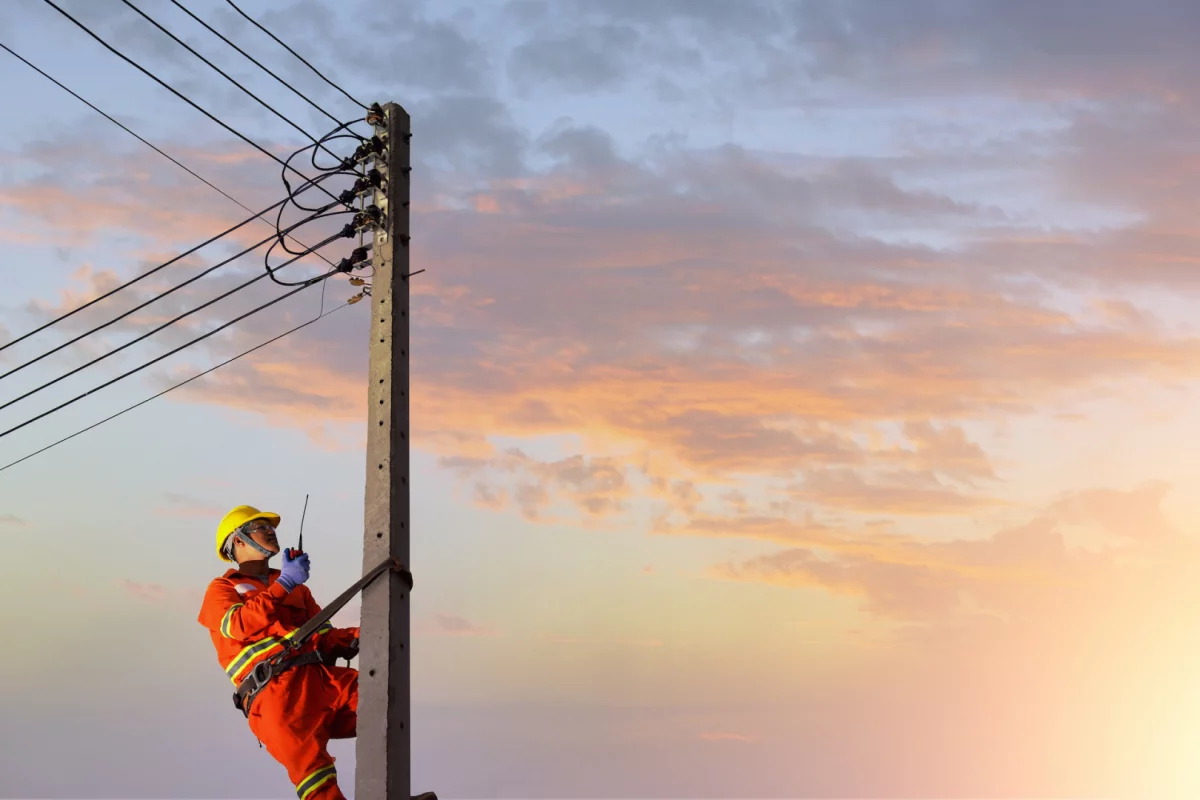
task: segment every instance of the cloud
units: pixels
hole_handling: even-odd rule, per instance
[[[361,2],[349,17],[331,12],[327,5],[311,0],[300,0],[280,9],[266,10],[253,16],[302,52],[306,52],[322,72],[364,102],[384,101],[398,92],[406,97],[420,97],[432,94],[483,90],[489,87],[492,65],[486,44],[496,31],[480,18],[480,10],[456,10],[441,17],[439,4],[416,2],[377,7],[369,2]],[[320,58],[321,53],[349,52],[361,42],[355,26],[340,24],[354,14],[372,14],[381,31],[387,30],[392,44],[372,66],[357,63],[354,59]],[[279,59],[279,68],[311,96],[327,96],[326,104],[336,108],[345,108],[346,99],[293,59],[284,56]],[[231,12],[224,17],[241,28],[249,25]]]
[[[120,583],[123,589],[131,596],[142,601],[154,604],[159,604],[167,601],[167,591],[162,585],[155,583],[142,583],[123,578]]]
[[[816,74],[847,79],[892,93],[939,88],[944,91],[1005,91],[1052,98],[1071,96],[1103,97],[1180,85],[1186,65],[1195,62],[1180,33],[1199,21],[1194,8],[1184,2],[1168,1],[1151,20],[1114,1],[1092,4],[1076,1],[1060,4],[1052,10],[1026,0],[1014,3],[987,0],[951,9],[935,0],[912,0],[892,6],[880,15],[870,3],[857,0],[806,13],[797,7],[789,8],[798,38],[792,44],[812,59],[810,70]],[[1018,47],[1026,58],[1010,58]]]
[[[509,3],[505,9],[505,21],[531,34],[509,52],[509,73],[522,89],[587,94],[642,84],[657,88],[659,97],[676,93],[678,83],[695,85],[697,76],[707,77],[725,70],[741,76],[760,64],[754,45],[770,38],[784,21],[773,4],[748,1],[730,8],[708,2],[682,3],[668,2],[638,9],[634,3],[600,3],[570,0],[559,3]]]
[[[725,562],[713,568],[712,576],[733,580],[759,581],[781,586],[814,587],[863,600],[865,611],[889,619],[944,626],[991,615],[1014,622],[1055,607],[1086,613],[1096,594],[1117,579],[1126,589],[1158,570],[1177,570],[1200,559],[1200,540],[1169,528],[1159,507],[1168,486],[1159,481],[1130,490],[1098,489],[1074,493],[1055,501],[1025,524],[998,531],[984,538],[940,541],[897,535],[872,535],[819,524],[806,527],[760,518],[726,521],[726,535],[757,535],[782,541],[791,535],[795,546],[739,562]],[[1069,537],[1063,526],[1087,526],[1085,538]],[[703,535],[704,521],[695,529]]]
[[[509,58],[509,74],[521,87],[529,89],[544,81],[563,91],[589,93],[619,85],[626,72],[626,54],[637,49],[641,36],[633,27],[618,25],[595,25],[578,29],[562,36],[541,38],[525,42],[514,49]]]
[[[656,47],[633,53],[624,66],[627,76],[647,72],[688,84],[693,104],[725,87],[736,87],[744,98],[740,105],[794,102],[830,103],[829,90],[864,93],[878,103],[932,95],[1016,95],[1037,99],[1058,100],[1079,96],[1102,99],[1165,87],[1186,93],[1188,68],[1197,65],[1183,34],[1198,22],[1195,12],[1184,0],[1170,0],[1152,20],[1112,0],[1097,4],[1074,0],[1049,9],[1030,0],[990,0],[950,6],[936,0],[905,0],[881,9],[866,0],[816,6],[782,2],[746,2],[733,5],[706,2],[608,3],[581,0],[553,4],[556,14],[526,15],[523,24],[540,23],[538,36],[572,37],[591,26],[628,25]],[[584,70],[587,62],[582,57],[575,65],[560,63],[558,68]],[[681,74],[684,63],[691,67],[692,75]]]
[[[105,129],[82,147],[79,131],[65,131],[23,146],[18,156],[26,165],[44,167],[46,172],[29,179],[8,180],[0,190],[0,211],[24,222],[23,228],[74,250],[117,230],[136,235],[147,258],[179,244],[195,245],[251,216],[250,212],[214,191],[196,185],[196,179],[162,157]],[[266,157],[244,145],[227,143],[196,146],[180,143],[171,147],[171,154],[257,212],[279,200],[284,187]],[[270,235],[276,217],[273,213],[230,234],[233,241],[246,246]],[[325,196],[320,188],[309,188],[300,196],[305,204]],[[335,178],[321,184],[327,188],[344,189],[345,179]],[[293,209],[284,214],[285,225],[298,218]],[[104,159],[95,158],[95,152],[104,152]]]
[[[491,482],[476,481],[473,500],[481,506],[496,509],[504,507],[510,497],[527,521],[554,521],[544,515],[555,500],[564,500],[588,518],[599,519],[624,511],[623,499],[631,495],[632,491],[626,480],[623,467],[614,458],[593,458],[577,455],[553,461],[542,461],[532,458],[516,448],[510,448],[490,458],[451,456],[440,458],[439,465],[455,470],[464,480],[487,474]],[[508,488],[496,486],[495,481],[508,481]]]
[[[508,493],[504,488],[495,487],[484,482],[476,482],[473,500],[479,506],[493,510],[499,510],[506,505]]]
[[[421,622],[414,626],[414,633],[423,636],[435,636],[472,637],[479,636],[490,637],[499,635],[498,631],[491,627],[479,625],[457,615],[443,612],[436,612],[432,621]]]
[[[696,487],[693,481],[686,479],[678,479],[672,480],[660,475],[653,475],[648,464],[643,466],[643,471],[651,475],[651,485],[647,493],[650,496],[665,501],[666,511],[660,515],[664,518],[674,512],[689,515],[694,514],[699,505],[704,501],[704,496]]]
[[[1115,268],[1093,256],[1113,242],[1142,243],[1131,230],[1101,235],[1064,226],[1042,231],[982,190],[971,195],[937,181],[950,169],[987,183],[996,165],[1019,164],[1033,146],[1066,145],[1038,181],[1058,191],[1081,181],[1100,157],[1130,148],[1144,122],[1114,128],[1111,114],[1066,115],[1067,127],[968,147],[969,136],[941,119],[956,146],[941,154],[923,146],[892,156],[818,156],[732,145],[707,148],[668,136],[639,143],[567,117],[529,130],[507,104],[464,77],[452,94],[423,100],[430,176],[414,215],[429,273],[413,289],[413,441],[446,456],[490,459],[476,471],[462,471],[475,501],[490,509],[516,508],[529,519],[554,519],[553,504],[565,501],[596,520],[629,510],[631,464],[654,452],[649,494],[685,516],[696,512],[711,484],[739,475],[766,475],[793,488],[793,501],[867,514],[963,514],[999,503],[996,471],[983,447],[969,438],[964,423],[1034,412],[1138,376],[1171,381],[1195,378],[1197,343],[1110,288],[1155,272]],[[284,342],[192,385],[177,397],[263,414],[273,423],[299,427],[330,446],[358,446],[353,430],[364,403],[361,314],[351,322],[331,318],[317,337]],[[793,25],[825,36],[867,12],[853,2],[840,11],[789,19],[787,7],[761,3],[728,12],[711,5],[672,5],[673,14],[623,4],[571,7],[639,38],[681,23],[712,65],[729,55],[710,39],[722,27],[745,39]],[[579,478],[490,450],[488,435],[583,434],[579,458],[592,473]],[[160,223],[140,211],[171,206],[174,178],[158,194],[138,200],[136,180],[73,188],[79,201],[123,210],[103,225],[149,236]],[[262,340],[299,316],[300,304],[286,304],[206,344],[213,359]],[[528,6],[532,38],[512,49],[515,64],[544,43],[584,29],[574,16]],[[447,53],[472,51],[475,69],[488,60],[468,30],[487,15],[435,20],[419,9],[393,12],[440,27]],[[1060,298],[1085,267],[1103,281],[1085,310]],[[236,184],[251,155],[232,149],[210,163]],[[200,295],[183,292],[114,332],[167,314]],[[88,297],[117,278],[98,264],[78,277]],[[1135,169],[1112,182],[1104,200],[1129,199]],[[30,152],[44,163],[71,153],[65,139]],[[895,234],[915,227],[946,233],[939,245]],[[217,315],[203,314],[162,341],[214,322]],[[1185,116],[1173,116],[1172,136],[1188,132]],[[898,426],[902,435],[879,445],[880,431]],[[1172,165],[1171,154],[1150,165],[1156,175]],[[841,32],[827,47],[858,46]],[[871,21],[863,36],[893,36]],[[315,34],[316,16],[292,28]],[[920,34],[905,23],[893,35]],[[214,292],[232,279],[204,283]]]
[[[1167,519],[1160,506],[1173,487],[1168,481],[1154,479],[1127,492],[1106,488],[1064,493],[1049,506],[1047,513],[1061,523],[1096,527],[1107,536],[1117,540],[1128,538],[1146,541],[1178,541],[1181,534]]]
[[[579,637],[551,634],[545,638],[552,644],[567,645],[600,645],[643,648],[647,647],[652,648],[664,647],[664,643],[661,639],[653,638],[625,638],[621,637],[611,638]]]
[[[162,496],[165,505],[156,506],[152,512],[159,516],[173,518],[196,518],[219,519],[227,510],[209,502],[184,493],[164,492]]]
[[[1016,418],[1081,419],[1081,402],[1115,400],[1143,383],[1173,387],[1197,378],[1198,339],[1177,298],[1196,285],[1195,189],[1195,4],[1171,0],[1147,15],[1131,4],[910,0],[893,4],[595,0],[508,3],[494,10],[405,3],[371,11],[398,45],[370,62],[331,58],[357,46],[349,15],[306,0],[260,18],[367,100],[403,86],[414,117],[414,257],[429,269],[413,285],[413,442],[456,471],[473,503],[540,521],[571,519],[635,526],[646,499],[653,533],[737,541],[700,543],[745,552],[714,570],[717,577],[827,593],[859,607],[877,653],[864,685],[828,701],[838,719],[812,721],[821,703],[803,703],[795,741],[830,757],[795,772],[809,788],[834,771],[876,784],[858,793],[972,794],[986,774],[995,793],[1102,795],[1117,752],[1156,775],[1164,741],[1194,741],[1193,731],[1158,724],[1170,707],[1185,717],[1195,673],[1196,547],[1162,512],[1167,484],[1070,492],[1019,519],[1024,477],[997,431]],[[42,321],[133,273],[126,260],[91,250],[117,246],[144,267],[242,216],[171,166],[83,129],[5,156],[4,237],[18,248],[55,236],[79,270],[63,295],[42,297],[23,313]],[[307,431],[331,446],[358,446],[365,399],[365,305],[355,307],[172,395]],[[153,371],[155,387],[266,339],[317,311],[315,291],[245,322]],[[193,131],[164,129],[186,160],[239,196],[270,203],[280,191],[267,158],[232,147],[206,159]],[[228,288],[260,267],[250,261],[111,328],[113,342]],[[175,76],[190,58],[143,24],[94,20]],[[164,349],[279,291],[265,285],[148,343]],[[267,49],[299,87],[344,109],[343,99],[289,57]],[[492,444],[545,435],[571,439],[566,460]],[[740,741],[736,722],[681,727],[689,740]],[[436,635],[468,635],[482,626],[448,614],[427,621]],[[142,287],[148,291],[202,268],[217,247]],[[207,513],[202,496],[163,499],[163,511]],[[518,87],[562,119],[497,94]],[[975,538],[968,534],[997,508],[1008,521]],[[223,8],[214,18],[236,34],[256,34]],[[618,646],[622,639],[557,637],[560,644]],[[834,754],[841,751],[874,764],[869,776]],[[157,584],[133,584],[131,595],[153,601]],[[788,774],[784,758],[747,774]],[[235,106],[223,89],[204,92],[220,108]],[[61,329],[102,321],[103,306]]]
[[[788,488],[796,498],[821,506],[848,509],[864,513],[917,515],[962,514],[968,511],[1000,506],[1005,502],[997,498],[965,493],[944,484],[931,472],[919,472],[894,470],[877,472],[874,482],[851,470],[833,470],[809,471],[802,482]]]
[[[958,420],[985,414],[1023,414],[1131,375],[1186,380],[1195,374],[1197,341],[1151,323],[1148,313],[1083,315],[1051,303],[1049,296],[988,269],[1008,252],[997,248],[994,215],[986,207],[900,184],[879,163],[863,159],[791,160],[737,146],[705,150],[665,144],[621,157],[606,132],[559,122],[541,139],[514,134],[501,171],[525,174],[530,147],[557,160],[538,174],[449,186],[463,206],[438,204],[416,214],[429,272],[413,289],[414,443],[444,452],[482,455],[486,435],[522,436],[583,431],[598,450],[652,450],[701,477],[830,468],[845,470],[889,465],[972,485],[994,478],[985,453],[962,433]],[[179,397],[263,413],[276,423],[301,427],[333,446],[357,446],[347,427],[362,414],[363,314],[349,320],[330,318],[302,348],[288,340],[188,387]],[[894,220],[954,219],[983,238],[953,250],[889,242],[841,227],[856,215],[881,213]],[[205,344],[214,357],[263,341],[318,300],[312,293],[246,321]],[[866,428],[895,421],[907,426],[908,451],[870,450],[861,444]],[[199,286],[179,293],[112,330],[124,333],[202,297]],[[221,318],[214,310],[162,334],[164,345]],[[90,296],[116,277],[98,268],[80,275]],[[542,494],[530,486],[521,491],[525,513],[539,513]],[[207,293],[231,286],[248,271],[201,283]],[[225,314],[271,294],[265,283]],[[135,202],[117,227],[138,226]],[[924,502],[954,503],[949,495],[928,495]],[[604,497],[580,498],[604,511]],[[480,497],[497,508],[499,497]]]
[[[732,742],[751,743],[757,741],[752,737],[737,733],[719,732],[703,732],[698,734],[698,738],[707,742],[722,742],[727,741]]]
[[[916,446],[911,458],[914,466],[930,472],[940,472],[962,482],[969,482],[976,479],[995,479],[996,475],[988,457],[981,446],[970,441],[961,426],[949,425],[938,428],[928,422],[909,421],[905,425],[904,433]]]

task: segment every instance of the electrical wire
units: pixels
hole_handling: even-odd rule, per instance
[[[314,209],[303,206],[296,202],[295,198],[299,193],[300,187],[306,186],[308,182],[300,183],[295,187],[287,186],[288,196],[286,203],[291,205],[303,211],[312,213]],[[343,169],[338,168],[331,170],[325,174],[332,175],[352,175],[357,178],[365,177],[362,173],[355,170]],[[277,221],[281,219],[285,206],[279,208],[277,216]],[[300,150],[292,154],[288,158],[289,161],[304,150]]]
[[[278,232],[281,230],[283,213],[287,205],[278,207],[276,224],[277,232],[276,238],[282,241],[282,235]],[[301,206],[292,199],[291,204],[296,206],[303,211],[310,213],[319,213],[321,209],[311,209]],[[328,174],[333,175],[341,175],[352,174],[356,175],[359,173],[349,173],[340,171]],[[286,251],[292,254],[297,254],[284,244],[283,247]],[[346,211],[356,212],[357,210],[352,207]]]
[[[0,439],[77,402],[84,398],[140,371],[190,346],[206,339],[242,320],[311,287],[318,282],[322,282],[338,272],[331,270],[325,274],[312,279],[300,286],[275,298],[184,344],[138,367],[128,371],[108,381],[61,404],[0,433]]]
[[[306,151],[313,150],[313,158],[312,162],[315,169],[322,172],[347,169],[358,163],[359,159],[367,157],[374,150],[381,150],[383,146],[381,140],[377,145],[373,139],[367,139],[351,132],[347,134],[339,133],[360,120],[351,120],[340,123],[313,143],[299,148],[288,156],[282,163],[281,180],[283,180],[283,171],[290,168],[290,162],[297,156]],[[316,149],[330,141],[344,138],[353,138],[361,143],[352,155],[341,159],[334,165],[326,167],[319,166],[315,162]]]
[[[380,147],[383,143],[375,144],[374,139],[365,141],[350,158],[344,159],[339,166],[326,174],[353,175],[358,179],[353,186],[338,198],[350,207],[354,199],[353,194],[362,191],[364,187],[363,181],[369,180],[370,173],[366,174],[346,169],[347,165],[355,164],[360,153],[369,152],[364,150],[367,146]],[[318,211],[301,204],[295,199],[299,192],[292,192],[289,186],[289,203],[302,211],[312,213]],[[288,158],[288,162],[306,150],[313,150],[315,163],[316,145],[308,145],[292,153]],[[337,132],[351,123],[343,123],[324,136],[323,140],[337,138]],[[279,207],[276,220],[277,231],[282,225],[282,218],[286,205]],[[279,236],[279,244],[287,253],[296,254],[287,245],[283,238]],[[277,284],[281,282],[273,278]],[[377,175],[377,170],[371,170]]]
[[[365,142],[370,140],[367,140],[352,131],[346,134],[328,135],[321,140],[327,142],[340,139],[353,139],[356,141]],[[315,160],[317,153],[317,148],[312,148],[312,156],[310,160],[314,169],[321,171],[330,171],[339,168],[341,164],[326,167],[317,164]]]
[[[244,93],[292,127],[320,146],[315,137],[310,133],[267,103],[198,52],[129,0],[120,0],[178,44],[222,76]]]
[[[177,316],[141,335],[67,372],[62,374],[39,386],[19,396],[0,405],[0,411],[45,389],[89,367],[118,353],[160,331],[258,282],[268,277],[270,273],[263,273],[242,283],[230,290],[196,307]],[[347,238],[342,231],[317,244],[313,249],[325,246],[340,238]],[[293,263],[303,256],[296,256],[275,269],[278,269]],[[345,214],[350,212],[340,211],[333,214]]]
[[[22,56],[14,51],[2,42],[0,42],[0,49],[2,49],[100,115],[195,178],[247,211],[252,212],[251,208],[197,173],[117,120]],[[316,254],[332,266],[334,265],[321,254]],[[307,245],[292,237],[294,241],[302,247]],[[328,137],[326,141],[341,137],[341,135]],[[315,150],[314,153],[314,168],[322,170],[315,162]],[[261,220],[265,224],[271,224],[266,220]]]
[[[277,240],[268,249],[264,257],[264,266],[266,274],[270,277],[273,282],[281,286],[296,286],[299,282],[281,281],[274,273],[291,261],[275,267],[270,267],[270,254],[278,244]],[[341,234],[347,238],[352,238],[355,232],[360,232],[368,221],[368,217],[360,212],[354,212],[355,216],[352,222],[346,225]],[[365,258],[367,251],[372,248],[373,244],[365,247],[361,246],[353,251],[337,268],[342,271],[349,272],[355,262]],[[338,211],[339,214],[352,213],[347,211]]]
[[[0,375],[1,380],[66,348],[91,335],[111,326],[157,301],[193,283],[277,238],[276,235],[272,235],[206,269],[192,277],[156,295],[112,319],[97,326],[66,341],[34,358],[15,367]],[[289,230],[299,227],[320,217],[319,214],[294,224]],[[325,212],[335,204],[329,204]],[[337,213],[350,213],[343,211]]]
[[[244,12],[231,0],[225,0],[229,5],[242,16],[283,47],[329,85],[336,89],[353,103],[366,109],[370,107],[355,99],[342,88],[328,78],[265,27]]]
[[[347,165],[357,165],[362,161],[383,150],[385,144],[374,135],[372,139],[363,141],[352,156],[344,160],[336,168],[328,168],[336,174],[353,174],[358,179],[352,187],[341,195],[339,199],[345,200],[349,198],[348,206],[353,202],[355,196],[362,198],[364,192],[371,187],[378,188],[382,186],[382,176],[377,169],[372,168],[365,173],[356,171],[351,173],[346,170]],[[289,162],[305,150],[313,150],[313,166],[322,170],[315,162],[316,148],[311,144],[292,153],[287,160]],[[296,194],[289,194],[289,203],[304,212],[316,211],[301,204],[295,198]],[[350,123],[345,123],[322,137],[327,140],[337,138],[336,131]],[[282,226],[282,218],[285,206],[281,206],[277,212],[276,227]],[[294,253],[281,238],[279,244],[286,252]],[[365,202],[361,204],[365,209]]]
[[[336,123],[340,120],[273,72],[199,17],[177,0],[170,0],[173,4],[228,45],[317,110]],[[351,136],[363,139],[360,135],[351,132]]]
[[[74,309],[51,320],[0,346],[0,352],[68,318],[171,265],[226,236],[288,202],[284,199],[273,204],[257,214],[238,223],[165,262],[129,280]],[[330,175],[318,177],[314,183],[318,183]]]
[[[115,48],[56,4],[53,0],[42,0],[48,4],[107,49],[152,79],[210,119],[254,148],[278,163],[284,163],[280,158],[215,116],[141,65]],[[292,168],[295,173],[308,180],[310,179],[298,170]],[[331,199],[337,199],[322,186],[322,191],[329,195]]]
[[[323,310],[324,291],[327,281],[322,281],[322,309],[316,317],[308,320],[274,337],[213,366],[201,372],[93,424],[23,457],[0,467],[1,472],[74,438],[166,394],[190,383],[212,372],[306,327],[339,310],[348,307],[348,304],[340,304],[327,311]]]

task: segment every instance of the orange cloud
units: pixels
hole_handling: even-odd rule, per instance
[[[580,455],[550,462],[536,460],[516,449],[510,449],[492,458],[457,456],[444,457],[438,462],[443,466],[454,470],[467,480],[486,473],[492,481],[507,480],[511,488],[498,488],[491,483],[476,481],[474,499],[481,506],[499,509],[511,498],[526,520],[550,522],[557,518],[545,516],[555,500],[560,499],[583,512],[586,518],[599,519],[624,511],[623,500],[632,494],[621,465],[612,458],[586,458]]]
[[[853,470],[840,469],[836,470],[809,471],[803,482],[789,487],[794,496],[805,501],[828,507],[839,507],[863,513],[871,513],[925,516],[947,514],[955,515],[974,510],[1003,505],[1004,501],[995,498],[964,493],[939,481],[932,472],[880,471],[874,483]],[[952,460],[949,468],[954,468]]]
[[[845,163],[800,176],[733,150],[720,154],[682,158],[656,169],[627,162],[618,171],[556,172],[496,183],[486,195],[495,214],[447,207],[417,215],[428,272],[413,284],[413,443],[446,455],[496,458],[486,437],[578,433],[587,451],[655,459],[652,479],[723,482],[732,474],[784,475],[800,468],[807,472],[800,489],[822,502],[916,513],[960,512],[990,501],[940,481],[972,484],[995,477],[985,453],[967,438],[955,420],[1029,411],[1110,378],[1135,372],[1181,379],[1196,375],[1200,345],[1190,338],[1167,338],[1127,304],[1094,325],[986,277],[964,283],[973,255],[835,238],[819,228],[758,226],[704,186],[728,185],[747,210],[773,217],[766,196],[801,207],[887,207],[901,214],[978,213],[924,193],[906,193],[872,170]],[[358,446],[364,399],[362,314],[353,321],[323,321],[319,350],[280,344],[192,385],[179,396],[261,414],[272,423],[300,427],[328,446]],[[554,493],[536,487],[486,484],[474,497],[492,509],[512,502],[528,517],[542,514]],[[573,498],[593,518],[615,513],[631,495],[607,491]],[[208,343],[217,354],[270,335],[268,326],[248,320],[226,341]],[[910,446],[864,445],[879,425],[901,424]],[[679,174],[712,176],[689,196],[658,192]],[[100,220],[116,228],[150,232],[157,224],[134,207],[129,218]],[[79,276],[92,284],[71,301],[93,294],[116,278],[101,271]],[[477,269],[484,252],[493,270]],[[102,191],[92,201],[112,205]]]
[[[147,260],[180,242],[197,243],[251,215],[246,210],[208,188],[157,155],[141,149],[107,151],[98,162],[96,158],[97,140],[91,139],[84,147],[69,132],[40,142],[21,155],[23,162],[47,166],[47,174],[72,175],[69,185],[44,178],[0,187],[0,206],[23,220],[22,230],[28,230],[31,223],[45,225],[45,238],[73,247],[89,244],[103,235],[118,231],[137,236]],[[173,146],[175,154],[257,212],[286,195],[275,168],[257,151],[238,144],[224,144],[202,148]],[[253,222],[231,235],[230,240],[245,245],[269,235],[275,223],[274,211],[265,222]],[[329,198],[318,187],[299,195],[304,205],[320,205]],[[346,178],[333,178],[321,185],[334,191],[345,188]],[[284,213],[285,225],[296,219],[295,209]],[[105,166],[98,172],[97,162]]]
[[[798,525],[786,520],[758,518],[698,521],[670,533],[745,535],[790,543],[790,548],[737,563],[727,562],[715,566],[710,574],[719,579],[762,582],[778,586],[817,587],[863,600],[865,609],[886,618],[941,624],[981,613],[1020,618],[1065,605],[1085,611],[1088,602],[1120,575],[1124,581],[1162,568],[1187,569],[1200,564],[1200,540],[1181,534],[1166,523],[1159,508],[1166,486],[1158,482],[1128,491],[1101,490],[1073,493],[1057,500],[1029,523],[997,532],[985,538],[934,541],[896,535],[885,536],[842,530],[820,524]],[[1088,525],[1094,534],[1080,543],[1069,543],[1062,529],[1064,525]]]

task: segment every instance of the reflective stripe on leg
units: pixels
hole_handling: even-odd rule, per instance
[[[335,766],[331,764],[315,771],[305,778],[300,783],[296,785],[296,792],[299,800],[307,800],[318,789],[336,778],[336,770]]]

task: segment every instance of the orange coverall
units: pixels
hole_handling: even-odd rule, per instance
[[[252,701],[248,718],[249,727],[271,756],[285,767],[300,800],[346,800],[337,785],[335,764],[326,747],[330,739],[353,738],[357,731],[358,671],[352,668],[311,664],[294,668],[273,677]],[[300,584],[290,592],[276,581],[280,570],[270,570],[266,581],[230,569],[209,584],[197,619],[210,633],[219,661],[236,688],[256,664],[281,652],[282,639],[321,611],[306,585]],[[359,628],[334,628],[326,622],[294,655],[315,650],[340,658],[359,633]]]

